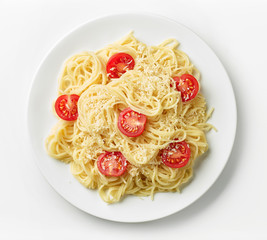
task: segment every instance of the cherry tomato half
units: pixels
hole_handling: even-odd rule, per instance
[[[147,118],[146,117],[146,116],[140,113],[134,112],[136,111],[131,110],[131,108],[126,108],[120,113],[118,121],[118,127],[121,132],[125,135],[129,137],[136,137],[142,134],[144,130]]]
[[[131,55],[130,55],[126,53],[117,53],[110,57],[110,58],[107,63],[106,69],[107,73],[110,78],[118,78],[122,76],[126,71],[131,70],[134,68],[135,62]]]
[[[176,89],[181,92],[181,97],[183,102],[186,102],[195,98],[199,90],[199,84],[195,77],[189,74],[184,74],[180,77],[173,77],[176,83]]]
[[[168,166],[172,168],[180,168],[185,166],[188,162],[190,158],[191,152],[188,144],[184,141],[180,142],[170,143],[168,147],[162,150],[161,157],[163,163]]]
[[[74,94],[70,95],[62,95],[58,97],[55,103],[55,109],[58,116],[62,119],[68,121],[73,121],[77,119],[78,117],[78,110],[77,105],[79,98],[79,96]]]
[[[99,170],[103,175],[110,176],[115,176],[113,177],[121,176],[126,170],[128,163],[126,159],[122,154],[121,152],[108,152],[101,154],[98,158],[97,165]]]

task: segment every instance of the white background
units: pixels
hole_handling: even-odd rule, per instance
[[[133,239],[257,239],[267,239],[267,158],[266,153],[267,137],[267,79],[266,75],[267,59],[267,2],[263,0],[238,1],[230,0],[215,1],[209,0],[159,0],[134,0],[130,1],[122,0],[107,1],[102,0],[86,1],[77,0],[57,1],[6,1],[0,0],[0,77],[1,85],[0,104],[1,122],[0,145],[0,239],[116,239],[120,238]],[[231,79],[237,100],[238,119],[236,140],[228,164],[219,179],[207,193],[195,203],[182,211],[164,219],[146,223],[134,224],[115,223],[91,216],[75,208],[58,195],[45,180],[36,166],[28,140],[26,125],[26,115],[27,99],[33,75],[44,56],[54,44],[68,32],[78,25],[93,18],[113,13],[119,13],[130,10],[156,13],[173,19],[184,24],[198,34],[213,49],[224,65]]]

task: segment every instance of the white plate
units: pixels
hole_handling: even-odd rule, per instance
[[[167,216],[183,209],[198,199],[209,189],[219,176],[228,160],[235,137],[236,123],[236,103],[231,83],[224,68],[219,60],[206,43],[190,30],[184,26],[163,17],[140,14],[119,14],[98,19],[86,23],[72,31],[56,44],[43,60],[34,78],[28,102],[28,125],[30,137],[36,157],[36,162],[46,179],[59,194],[75,206],[88,213],[104,219],[123,222],[140,222],[154,220]],[[109,205],[103,202],[98,195],[97,191],[84,188],[71,174],[69,166],[51,158],[47,155],[44,146],[44,140],[57,120],[53,115],[51,109],[53,101],[56,97],[57,79],[63,63],[66,59],[76,53],[87,50],[96,50],[123,37],[131,30],[134,30],[135,36],[140,40],[150,45],[156,45],[168,38],[176,38],[181,43],[180,49],[186,52],[196,67],[200,70],[202,77],[202,91],[206,97],[209,108],[214,106],[215,110],[210,122],[216,126],[218,132],[211,131],[207,134],[210,150],[195,170],[194,180],[180,193],[157,193],[153,202],[150,198],[141,198],[134,196],[128,196],[120,203]]]

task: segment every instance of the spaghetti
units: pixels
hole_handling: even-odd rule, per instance
[[[120,40],[96,52],[84,52],[73,56],[66,61],[59,82],[58,94],[76,94],[80,96],[78,103],[78,116],[77,121],[65,121],[60,119],[46,140],[47,153],[54,158],[70,164],[72,173],[85,187],[98,190],[101,197],[107,203],[119,202],[124,195],[150,196],[153,198],[155,192],[178,192],[183,184],[189,181],[193,174],[193,166],[196,158],[208,150],[208,145],[205,135],[212,127],[207,121],[211,113],[207,113],[205,97],[199,92],[195,98],[187,102],[182,102],[180,92],[176,90],[173,76],[180,76],[184,74],[191,74],[199,81],[200,75],[198,71],[189,60],[188,56],[177,48],[179,44],[176,39],[169,39],[157,46],[148,46],[137,40],[131,32]],[[119,130],[117,124],[120,113],[127,107],[147,117],[147,123],[144,132],[139,136],[134,138],[128,137]],[[117,177],[102,175],[97,166],[97,160],[104,151],[111,152],[118,151],[128,160],[127,173]],[[171,168],[161,162],[161,151],[166,148],[173,142],[186,141],[191,151],[189,162],[183,168]],[[113,80],[108,77],[105,67],[110,57],[119,52],[127,53],[132,56],[135,62],[134,68],[126,72],[119,78]]]

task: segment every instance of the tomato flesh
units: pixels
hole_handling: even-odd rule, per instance
[[[186,102],[195,98],[199,90],[199,84],[195,77],[189,74],[184,74],[180,77],[173,77],[176,83],[176,89],[181,92],[181,97],[183,102]]]
[[[72,121],[77,120],[78,116],[78,109],[77,105],[79,98],[79,96],[75,94],[71,94],[73,95],[62,95],[58,97],[55,103],[55,109],[58,116],[62,119],[68,121]]]
[[[147,120],[146,116],[140,113],[138,113],[134,111],[130,108],[126,108],[120,113],[118,121],[118,127],[121,132],[125,135],[129,137],[135,137],[140,136],[143,132],[146,124],[146,120]]]
[[[108,60],[106,68],[107,74],[110,78],[118,78],[122,76],[126,71],[131,70],[134,68],[135,62],[131,55],[130,55],[126,53],[117,53],[110,57],[110,59]]]
[[[189,145],[184,141],[180,142],[178,142],[170,143],[168,147],[162,150],[161,157],[163,163],[168,166],[172,168],[180,168],[186,166],[190,158],[191,153]]]
[[[121,152],[105,152],[98,157],[97,165],[99,170],[103,175],[110,176],[115,176],[113,177],[121,176],[126,170],[128,163],[125,157],[123,156]]]

